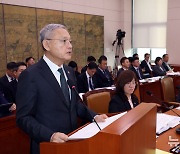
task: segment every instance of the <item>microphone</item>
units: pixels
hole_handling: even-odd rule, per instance
[[[89,111],[88,107],[86,105],[83,101],[81,97],[80,97],[75,85],[72,80],[68,79],[67,82],[70,88],[70,89],[74,90],[76,94],[79,98],[80,100],[87,110],[89,114],[99,129],[100,131],[101,129],[100,127],[94,118]]]
[[[173,110],[173,106],[169,107],[168,107],[166,103],[161,101],[158,97],[154,96],[154,94],[150,91],[146,91],[147,94],[152,97],[159,102],[166,108],[170,110],[178,116],[180,117],[180,115],[176,112]]]

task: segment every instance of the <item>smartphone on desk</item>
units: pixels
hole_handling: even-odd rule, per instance
[[[174,154],[180,154],[180,144],[178,144],[178,145],[170,149],[170,152]]]

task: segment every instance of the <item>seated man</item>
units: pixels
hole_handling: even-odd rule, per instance
[[[120,61],[122,68],[119,69],[117,73],[117,76],[119,76],[119,74],[125,70],[128,70],[130,66],[130,63],[128,58],[126,57],[122,57]]]
[[[150,58],[150,54],[148,53],[147,52],[144,56],[145,59],[142,61],[140,65],[143,70],[142,69],[144,76],[148,77],[152,77],[152,71],[151,64],[149,60]]]
[[[81,73],[83,73],[87,70],[87,66],[90,62],[96,62],[96,61],[95,57],[91,56],[88,56],[87,59],[87,65],[82,68],[81,71]]]
[[[95,74],[95,76],[97,80],[97,88],[107,87],[112,86],[113,82],[112,76],[111,75],[107,68],[107,57],[103,55],[98,59],[99,66]]]
[[[155,62],[156,65],[153,67],[153,75],[156,76],[165,76],[167,73],[165,69],[162,64],[162,58],[160,57],[156,57]]]
[[[144,79],[144,75],[143,75],[141,67],[140,68],[139,58],[135,57],[132,59],[132,66],[130,67],[130,71],[131,70],[135,73],[137,78],[140,80]]]
[[[172,71],[171,67],[170,66],[168,63],[169,59],[169,55],[168,54],[164,54],[163,57],[162,61],[163,61],[162,65],[166,71]]]
[[[77,80],[78,92],[81,93],[87,93],[85,92],[89,91],[93,90],[96,86],[96,80],[94,76],[95,73],[98,67],[96,63],[95,62],[91,62],[87,65],[87,69],[86,72],[82,73],[78,78]]]

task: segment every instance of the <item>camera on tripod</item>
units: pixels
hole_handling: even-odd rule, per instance
[[[122,38],[124,38],[126,33],[125,31],[121,31],[121,30],[120,28],[117,32],[116,36],[116,40],[113,41],[112,46],[113,44],[113,47],[116,42],[117,41],[119,42],[117,43],[118,45],[122,44]]]

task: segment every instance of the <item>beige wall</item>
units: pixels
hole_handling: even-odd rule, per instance
[[[105,49],[104,53],[108,58],[108,65],[113,66],[114,62],[114,52],[116,51],[112,51],[112,44],[113,40],[115,40],[117,30],[120,29],[126,31],[126,36],[124,39],[124,47],[126,55],[129,56],[131,45],[131,0],[87,0],[89,1],[83,0],[0,0],[1,3],[18,5],[34,7],[41,8],[45,8],[54,10],[58,10],[72,12],[83,13],[87,14],[100,15],[104,16],[104,49]],[[115,50],[114,46],[113,50]]]
[[[180,0],[169,0],[168,3],[168,12],[167,29],[167,52],[170,56],[170,63],[173,64],[180,64]]]

